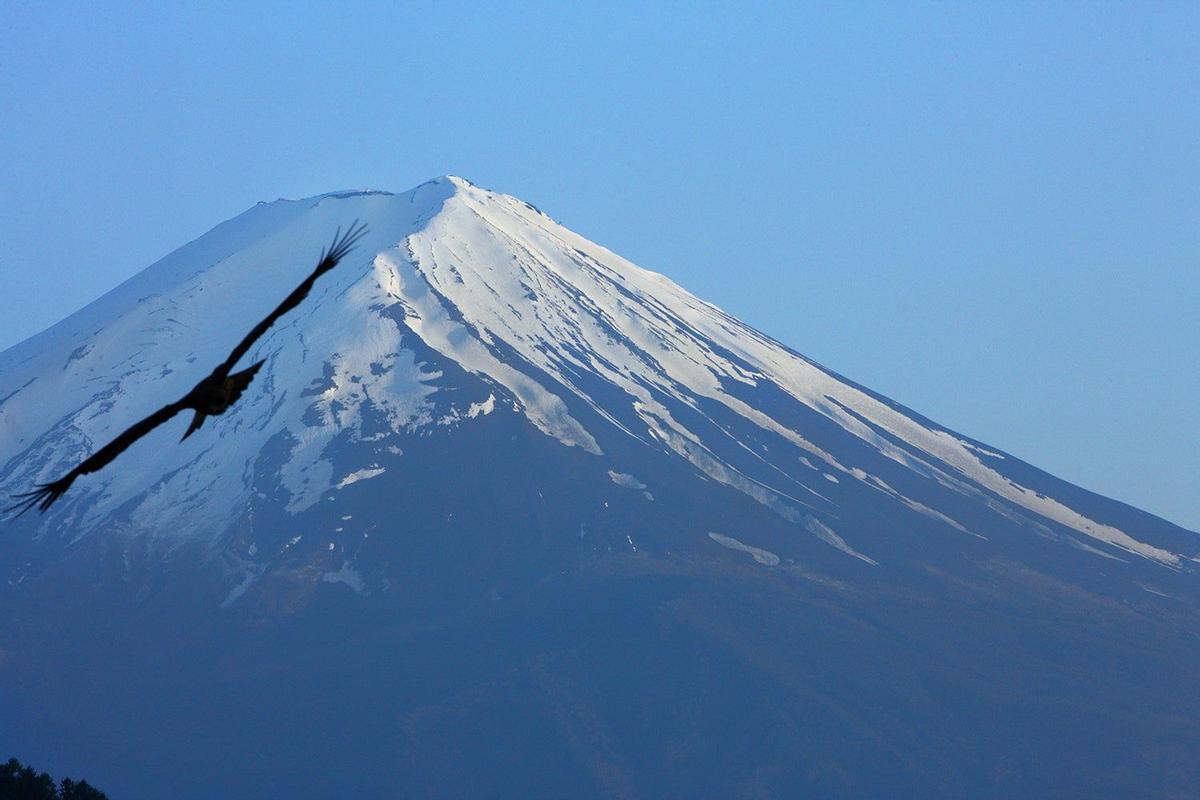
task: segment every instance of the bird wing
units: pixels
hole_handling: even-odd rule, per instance
[[[44,512],[66,491],[74,480],[81,475],[98,471],[108,464],[136,441],[186,408],[185,402],[181,399],[158,410],[131,426],[106,445],[86,459],[57,481],[47,484],[39,485],[34,491],[13,496],[17,503],[5,509],[5,513],[16,512],[17,517],[36,505]]]
[[[17,517],[37,505],[43,513],[66,491],[77,477],[102,469],[137,440],[181,411],[192,406],[184,398],[160,409],[132,426],[58,480],[51,483],[38,485],[34,491],[13,496],[17,503],[5,509],[4,513],[16,512]],[[315,270],[270,314],[253,328],[209,378],[226,379],[237,362],[276,320],[304,300],[318,277],[336,266],[367,232],[367,226],[355,220],[344,234],[339,227],[330,246],[322,252]],[[256,365],[248,371],[251,377],[260,365]]]
[[[226,377],[242,356],[246,354],[255,341],[263,335],[277,319],[300,304],[309,293],[317,278],[337,265],[342,258],[352,249],[367,231],[367,226],[355,220],[343,235],[340,226],[329,248],[323,251],[314,271],[265,318],[254,327],[233,350],[229,356],[214,372],[214,376],[221,378]]]
[[[187,407],[182,401],[177,401],[158,410],[131,426],[106,445],[76,467],[72,472],[77,476],[98,471],[115,459],[118,455],[155,428],[169,420]]]

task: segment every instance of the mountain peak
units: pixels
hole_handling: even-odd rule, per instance
[[[456,193],[462,191],[473,191],[488,194],[470,180],[454,174],[446,174],[427,180],[410,190],[406,194],[418,193],[423,189],[430,187],[442,187],[451,193]]]
[[[452,174],[446,174],[434,180],[450,183],[460,188],[479,188],[472,181],[460,176]]]

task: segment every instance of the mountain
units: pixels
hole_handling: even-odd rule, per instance
[[[63,322],[0,355],[0,491],[10,494],[57,477],[137,419],[190,389],[308,271],[335,228],[361,219],[371,234],[249,353],[266,364],[240,403],[182,444],[183,417],[153,432],[103,471],[80,479],[50,513],[9,522],[0,536],[0,745],[20,758],[90,775],[116,797],[326,796],[1184,797],[1200,780],[1200,638],[1200,535],[1064,482],[997,449],[951,431],[805,358],[672,283],[569,231],[524,201],[445,176],[402,194],[366,190],[260,204],[168,256]]]

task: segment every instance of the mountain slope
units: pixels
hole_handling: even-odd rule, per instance
[[[8,494],[56,477],[147,412],[187,391],[307,271],[336,226],[362,219],[371,235],[247,356],[267,363],[239,404],[182,444],[183,419],[157,430],[100,473],[82,478],[46,517],[23,516],[0,537],[4,601],[0,665],[14,745],[76,754],[81,770],[132,796],[205,796],[247,774],[294,797],[341,791],[318,766],[320,749],[368,795],[399,785],[407,794],[604,795],[722,794],[864,796],[906,787],[911,793],[1160,796],[1200,776],[1186,751],[1200,740],[1196,701],[1179,697],[1197,677],[1198,534],[1070,485],[995,449],[948,430],[814,363],[671,283],[570,232],[525,202],[446,176],[404,193],[347,192],[259,205],[187,245],[48,331],[0,355],[0,490]],[[196,764],[136,780],[102,771],[135,755],[87,736],[113,725],[164,763]],[[201,763],[218,756],[238,769],[213,777]],[[51,718],[81,733],[66,743],[50,734]],[[246,757],[267,742],[280,752],[260,763]],[[80,716],[47,714],[39,700]]]

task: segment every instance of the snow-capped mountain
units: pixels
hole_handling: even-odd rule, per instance
[[[446,176],[402,194],[362,190],[260,204],[168,256],[60,324],[0,355],[0,491],[9,495],[58,477],[138,419],[190,389],[308,271],[336,228],[360,219],[371,232],[298,309],[271,328],[245,360],[267,362],[239,404],[182,444],[183,416],[149,435],[100,473],[83,477],[45,517],[29,514],[5,527],[0,572],[11,598],[52,597],[66,579],[80,595],[161,608],[187,584],[190,614],[275,620],[349,598],[464,614],[470,628],[494,612],[478,611],[582,568],[590,577],[551,594],[570,598],[612,571],[673,581],[706,568],[741,587],[713,601],[745,604],[743,578],[795,596],[831,592],[821,603],[854,604],[867,597],[940,609],[918,628],[936,631],[945,598],[974,605],[1017,596],[1058,619],[1109,625],[1129,607],[1194,635],[1200,587],[1200,535],[1058,480],[998,450],[953,432],[816,364],[678,286],[567,230],[528,203]],[[604,764],[584,793],[659,794],[681,787],[587,725],[581,748]],[[834,628],[816,634],[838,663],[877,636],[913,635],[899,621],[846,646]],[[881,747],[903,763],[927,752],[896,729]],[[868,785],[815,769],[810,786],[834,793]],[[913,787],[937,786],[925,772],[877,767],[879,786],[907,775]],[[593,674],[541,665],[546,681]],[[957,620],[942,632],[984,648]],[[756,756],[737,748],[736,784]],[[772,673],[770,638],[752,662]],[[560,788],[512,779],[504,790]],[[1068,613],[1057,608],[1069,591],[1082,596]],[[528,744],[526,755],[546,756],[554,747]],[[426,745],[414,735],[410,759]]]
[[[227,416],[214,420],[205,441],[172,447],[179,432],[162,429],[114,468],[83,480],[43,530],[83,538],[117,519],[124,534],[154,540],[167,548],[195,541],[223,548],[251,502],[269,490],[289,515],[307,511],[328,495],[402,465],[403,438],[470,426],[497,409],[517,414],[563,447],[579,448],[620,476],[634,467],[601,443],[614,441],[672,455],[702,477],[740,491],[849,556],[874,565],[870,544],[838,530],[839,510],[863,495],[914,512],[961,536],[987,541],[990,515],[1015,521],[1084,551],[1184,568],[1200,551],[1195,537],[1163,535],[1152,523],[1115,525],[1094,509],[1020,481],[1005,455],[943,429],[835,375],[678,287],[567,230],[524,202],[447,176],[400,195],[361,191],[262,204],[161,261],[88,308],[0,357],[0,451],[7,456],[0,485],[12,491],[55,478],[143,415],[189,389],[298,278],[334,228],[359,218],[370,226],[370,237],[318,289],[313,299],[270,331],[252,355],[268,363],[246,398]],[[480,379],[476,395],[444,381],[445,361]],[[277,476],[255,469],[264,451],[283,450]]]

